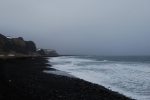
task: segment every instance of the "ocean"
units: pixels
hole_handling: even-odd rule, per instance
[[[113,91],[115,91],[132,98],[134,99],[141,100],[150,100],[150,56],[63,56],[59,57],[55,57],[49,58],[49,60],[52,65],[52,67],[58,70],[66,72],[71,75],[81,79],[83,79],[87,81],[101,85]]]

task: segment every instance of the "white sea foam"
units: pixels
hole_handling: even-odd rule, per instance
[[[102,85],[114,91],[120,92],[121,93],[129,97],[140,100],[150,100],[150,64],[141,63],[135,62],[134,63],[120,62],[105,60],[99,61],[97,60],[80,58],[72,56],[73,57],[63,57],[51,58],[50,60],[53,65],[54,68],[59,70],[68,72],[72,75],[85,80]]]

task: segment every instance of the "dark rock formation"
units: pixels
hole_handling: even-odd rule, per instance
[[[22,37],[14,38],[8,38],[1,34],[0,35],[0,50],[6,52],[15,51],[13,52],[24,54],[28,54],[30,52],[35,52],[36,50],[36,46],[34,42],[30,41],[24,41]]]
[[[4,35],[0,34],[0,50],[7,52],[9,52],[9,45],[10,47],[9,39],[7,39]]]
[[[26,47],[27,50],[31,52],[35,52],[36,50],[36,46],[34,42],[32,41],[25,41]]]
[[[42,49],[38,51],[36,51],[36,44],[32,41],[23,41],[25,40],[21,37],[16,38],[6,37],[4,35],[0,34],[0,54],[2,54],[7,53],[7,54],[11,52],[16,53],[28,55],[37,55],[41,54],[39,55],[54,56],[58,56],[58,54],[55,50],[47,49]]]
[[[44,49],[45,53],[45,55],[50,56],[58,56],[58,53],[54,50],[48,49]]]
[[[45,51],[42,49],[41,49],[37,52],[41,55],[45,55]]]
[[[20,38],[14,38],[10,39],[10,50],[13,51],[18,52],[16,53],[28,54],[28,49],[27,51],[25,42],[22,37],[18,37]]]
[[[60,55],[54,50],[50,49],[37,49],[37,52],[41,55],[50,56],[52,56],[55,57]]]
[[[52,56],[58,56],[58,53],[54,50],[53,50],[49,52],[49,55]]]

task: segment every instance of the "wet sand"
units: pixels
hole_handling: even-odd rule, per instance
[[[47,64],[48,61],[47,58],[41,57],[25,57],[21,58],[10,58],[5,60],[1,59],[0,60],[0,100],[31,100],[29,99],[36,100],[131,100],[131,99],[115,92],[111,91],[107,89],[102,86],[95,84],[76,78],[59,75],[55,75],[55,73],[49,73],[49,74],[42,72],[45,70],[49,70],[54,71],[54,69],[52,68],[48,68],[46,67],[51,65]],[[64,71],[63,73],[60,74],[64,74]]]

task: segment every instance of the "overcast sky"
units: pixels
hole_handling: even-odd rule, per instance
[[[22,37],[26,40],[31,40],[35,42],[37,47],[40,48],[52,49],[56,50],[60,54],[75,54],[98,55],[150,55],[150,0],[0,0],[0,33],[6,36],[18,37]]]

